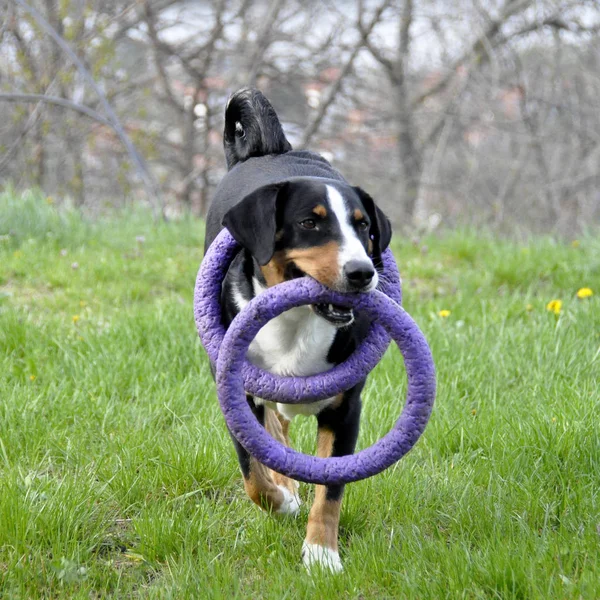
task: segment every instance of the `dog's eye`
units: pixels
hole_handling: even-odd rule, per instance
[[[316,221],[312,219],[306,219],[302,221],[299,224],[302,228],[311,230],[316,228]]]
[[[365,221],[359,221],[357,224],[357,226],[360,231],[366,231],[369,227],[368,223]]]

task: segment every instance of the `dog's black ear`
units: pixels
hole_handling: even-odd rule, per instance
[[[221,225],[227,228],[236,241],[245,248],[254,256],[260,265],[266,265],[273,256],[275,249],[275,240],[277,228],[277,217],[279,205],[285,194],[286,182],[275,184],[270,184],[259,188],[249,194],[225,214]]]
[[[369,216],[371,223],[370,232],[370,236],[373,243],[373,253],[375,257],[380,257],[381,253],[389,246],[392,234],[391,224],[389,220],[382,210],[377,207],[372,197],[359,187],[354,187]]]

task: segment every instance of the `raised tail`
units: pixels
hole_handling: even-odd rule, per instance
[[[230,98],[225,111],[224,148],[228,170],[232,169],[236,164],[244,161],[251,157],[262,156],[272,154],[282,154],[292,150],[292,147],[286,138],[279,120],[272,106],[265,96],[258,90],[250,88],[244,88],[234,93]]]

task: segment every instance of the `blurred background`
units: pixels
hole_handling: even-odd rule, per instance
[[[107,0],[0,0],[0,185],[13,191],[39,187],[57,205],[75,206],[91,216],[130,204],[150,204],[159,216],[203,215],[225,168],[222,146],[223,111],[228,95],[241,86],[255,85],[270,97],[295,148],[307,147],[323,154],[353,182],[369,190],[398,227],[426,232],[438,227],[477,226],[505,234],[551,233],[571,237],[600,219],[600,3],[596,0],[301,0]]]

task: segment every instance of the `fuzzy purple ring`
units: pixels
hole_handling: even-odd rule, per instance
[[[412,448],[424,430],[431,412],[435,395],[435,375],[432,355],[423,335],[414,321],[398,304],[377,290],[362,294],[342,294],[331,290],[308,277],[276,285],[253,299],[233,320],[224,338],[217,362],[217,394],[229,429],[247,451],[266,466],[293,479],[305,482],[331,485],[352,482],[372,476],[394,464]],[[325,458],[302,454],[276,441],[257,420],[246,400],[242,370],[243,361],[249,345],[262,326],[271,319],[291,308],[315,302],[333,303],[354,308],[384,326],[396,342],[404,358],[408,379],[407,399],[403,410],[393,429],[372,446],[353,455]]]
[[[333,291],[307,277],[283,283],[267,290],[252,300],[235,318],[226,332],[221,324],[219,307],[215,308],[215,298],[219,299],[222,280],[237,248],[227,232],[222,232],[209,249],[199,273],[195,293],[195,313],[199,334],[211,358],[216,355],[217,394],[229,429],[249,453],[270,468],[299,481],[331,485],[352,482],[375,475],[395,463],[411,449],[424,430],[430,416],[435,396],[435,370],[430,350],[424,337],[411,317],[392,299],[377,290],[361,294],[344,294]],[[247,403],[245,391],[252,393],[248,380],[249,370],[245,355],[250,344],[262,326],[282,312],[301,305],[322,302],[350,306],[368,316],[373,322],[368,338],[374,338],[374,355],[380,351],[379,357],[371,367],[370,359],[359,364],[359,372],[348,370],[354,356],[360,359],[365,343],[360,346],[348,360],[326,373],[305,378],[279,377],[266,373],[275,384],[273,397],[260,393],[254,395],[266,399],[308,402],[332,396],[350,388],[364,378],[377,362],[389,343],[388,331],[396,342],[404,358],[408,379],[407,401],[393,429],[374,445],[351,456],[322,458],[299,453],[274,440],[258,422]],[[387,276],[394,296],[400,297],[399,279]],[[326,379],[337,369],[336,379],[332,382]],[[259,374],[267,372],[256,369]]]
[[[382,326],[374,322],[364,340],[347,360],[322,374],[295,377],[274,375],[245,360],[242,369],[244,389],[253,396],[282,403],[305,403],[332,397],[349,389],[364,379],[367,375],[380,361],[390,342],[390,337]],[[240,247],[227,230],[223,229],[211,244],[202,262],[197,277],[194,296],[194,311],[197,330],[211,362],[215,367],[226,330],[222,323],[221,306],[221,287],[230,264]],[[401,286],[399,273],[391,250],[387,249],[382,256],[383,269],[380,275],[379,289],[399,304],[401,303]]]

